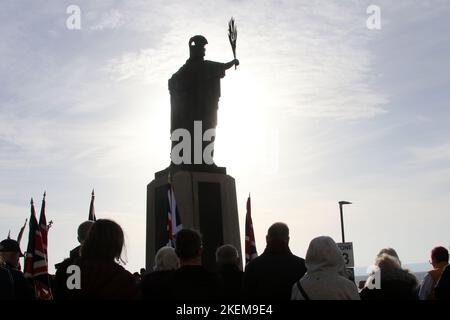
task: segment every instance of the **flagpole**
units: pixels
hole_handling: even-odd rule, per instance
[[[88,220],[93,221],[95,222],[96,220],[95,209],[94,204],[95,196],[94,189],[92,189],[91,198],[90,206],[89,211]]]
[[[344,223],[343,210],[343,205],[353,204],[351,202],[345,201],[339,201],[340,215],[341,225],[342,243],[345,243]]]
[[[21,240],[23,236],[24,229],[26,228],[26,224],[27,224],[28,219],[27,217],[23,226],[22,226],[19,232],[17,239],[17,241],[19,244],[20,245]]]
[[[245,263],[246,265],[252,260],[257,257],[256,241],[255,240],[253,225],[251,214],[251,197],[250,192],[247,201],[246,208],[245,233]]]

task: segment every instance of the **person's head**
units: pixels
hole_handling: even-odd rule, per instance
[[[85,221],[79,225],[77,232],[78,236],[78,240],[80,244],[84,244],[83,243],[87,237],[88,233],[90,229],[94,223],[94,221],[87,220],[89,221]]]
[[[266,237],[266,242],[268,247],[277,246],[288,246],[289,242],[289,230],[288,226],[284,223],[280,222],[277,222],[272,225],[268,230]]]
[[[141,268],[140,271],[140,275],[142,276],[146,274],[146,269],[145,268]]]
[[[307,268],[308,273],[321,272],[327,272],[336,274],[345,275],[345,264],[344,259],[340,250],[337,246],[335,242],[331,237],[325,236],[321,236],[314,239],[310,243],[306,255],[305,260],[305,264]]]
[[[238,267],[240,266],[240,260],[239,255],[237,250],[233,245],[227,244],[220,247],[216,250],[216,261],[219,266],[230,265],[234,265]]]
[[[124,247],[124,234],[122,228],[116,222],[105,219],[98,219],[92,226],[81,248],[81,258],[89,260],[123,261],[121,258],[122,251]]]
[[[190,58],[193,59],[202,59],[204,58],[206,49],[205,50],[205,45],[208,44],[206,38],[200,35],[197,35],[190,38],[189,42]]]
[[[24,256],[23,255],[18,242],[12,239],[6,239],[0,242],[0,252],[1,260],[5,263],[6,263],[15,268],[19,268],[19,258]]]
[[[380,250],[380,251],[377,255],[377,259],[383,255],[384,254],[390,255],[398,260],[398,263],[401,267],[401,262],[397,253],[394,248],[384,248]]]
[[[176,238],[176,246],[175,251],[180,260],[180,265],[188,264],[201,265],[202,246],[202,242],[200,233],[194,230],[190,229],[182,229],[177,233]]]
[[[448,263],[449,259],[449,253],[447,249],[443,247],[436,247],[432,249],[431,254],[431,264],[435,267],[439,264],[443,262]]]
[[[155,263],[154,270],[157,271],[164,271],[175,270],[179,268],[179,264],[180,264],[177,254],[175,253],[175,249],[171,247],[166,246],[161,248],[160,248],[156,254],[155,259]]]
[[[392,269],[401,269],[400,261],[397,257],[392,255],[388,253],[380,253],[377,257],[375,262],[375,266],[376,266],[383,270]]]

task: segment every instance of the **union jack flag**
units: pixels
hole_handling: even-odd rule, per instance
[[[173,187],[169,184],[168,191],[168,197],[169,207],[167,224],[168,240],[167,246],[173,247],[174,249],[175,245],[176,234],[183,228],[176,203],[174,191]]]
[[[52,300],[52,295],[48,271],[48,263],[46,255],[47,236],[48,226],[46,225],[45,210],[45,194],[44,196],[43,205],[44,211],[41,210],[40,222],[45,223],[45,228],[41,228],[37,221],[33,200],[31,198],[31,212],[29,226],[29,237],[24,266],[24,276],[32,281],[35,290],[36,298],[42,300]],[[44,245],[42,229],[45,229],[45,245]]]
[[[41,233],[43,249],[47,263],[48,265],[48,252],[47,248],[48,242],[48,231],[52,224],[51,220],[49,224],[47,224],[45,212],[45,207],[46,203],[45,200],[46,196],[46,192],[44,192],[43,200],[42,202],[40,215],[39,224],[39,228]]]
[[[252,260],[258,256],[256,246],[254,233],[252,220],[251,215],[251,200],[250,195],[249,195],[246,206],[247,212],[246,211],[245,232],[245,254],[246,264],[247,264]]]

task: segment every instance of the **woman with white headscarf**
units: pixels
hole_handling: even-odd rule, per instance
[[[345,264],[341,252],[332,238],[326,236],[322,236],[312,240],[309,246],[306,256],[306,263],[307,273],[293,285],[291,300],[360,300],[356,285],[345,277]]]

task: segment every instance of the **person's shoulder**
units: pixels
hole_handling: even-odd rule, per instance
[[[66,258],[62,261],[56,264],[55,265],[56,272],[61,271],[65,272],[65,269],[72,264],[78,259],[74,258],[76,259],[69,257],[71,258]]]
[[[82,269],[85,268],[89,269],[93,272],[103,272],[107,274],[114,275],[114,279],[130,280],[135,281],[132,273],[124,268],[125,267],[113,261],[109,262],[100,261],[86,261],[81,259],[77,261],[80,265]]]
[[[25,277],[24,273],[18,270],[14,269],[9,269],[11,275],[16,282],[28,284],[29,280]]]
[[[116,270],[117,272],[130,277],[134,279],[134,277],[132,273],[126,269],[121,265],[117,263],[113,263],[112,266],[112,268]]]
[[[0,280],[2,280],[6,279],[8,282],[10,279],[10,274],[11,274],[9,270],[8,269],[3,267],[4,266],[0,266]]]
[[[292,259],[293,259],[299,262],[304,263],[305,263],[305,259],[294,254],[291,254]]]
[[[171,270],[169,271],[154,271],[147,274],[142,277],[141,284],[144,287],[148,286],[152,286],[155,284],[160,283],[164,283],[172,281],[173,278],[175,273],[175,270]]]
[[[8,269],[12,276],[14,277],[23,278],[25,279],[24,273],[23,272],[16,269],[11,268],[9,269]]]
[[[177,270],[183,271],[181,270],[187,270],[187,271],[193,274],[199,275],[200,276],[214,278],[219,277],[218,273],[209,270],[202,266],[191,266],[189,267],[184,267]]]
[[[175,270],[165,270],[161,271],[153,271],[149,273],[145,274],[142,278],[144,282],[144,280],[148,280],[150,281],[154,279],[167,278],[173,276],[175,272]]]
[[[238,266],[230,264],[222,266],[219,270],[219,274],[242,274],[243,272]]]
[[[339,276],[338,281],[338,282],[345,291],[345,292],[349,298],[350,297],[353,300],[360,300],[360,296],[356,283],[351,280],[341,276]]]
[[[267,258],[263,255],[260,255],[249,262],[245,267],[245,272],[249,272],[248,271],[259,267],[259,265],[264,264],[264,262],[266,259]]]
[[[218,273],[214,271],[211,271],[202,266],[199,266],[195,269],[197,273],[205,277],[210,278],[215,278],[213,279],[220,277]]]
[[[450,263],[444,270],[441,276],[441,279],[450,279]]]
[[[358,289],[356,283],[349,279],[342,276],[339,276],[339,280],[343,285],[345,287],[348,289],[355,291],[357,293],[358,293]]]
[[[418,279],[417,278],[414,274],[407,270],[402,269],[403,273],[403,279],[407,282],[413,285],[418,285],[419,283]]]
[[[125,291],[127,290],[134,293],[137,293],[138,289],[138,285],[132,273],[127,270],[122,266],[116,263],[115,262],[116,268],[116,273],[115,271],[117,283],[122,284],[124,292]]]
[[[432,280],[431,270],[432,271],[431,269],[430,271],[428,271],[425,275],[423,279],[423,282]]]
[[[290,260],[294,263],[302,267],[305,267],[305,259],[300,257],[293,254],[292,253],[289,257]]]
[[[201,275],[205,270],[207,270],[200,266],[182,266],[175,271],[174,274],[175,277],[187,277],[194,276],[200,273]]]

